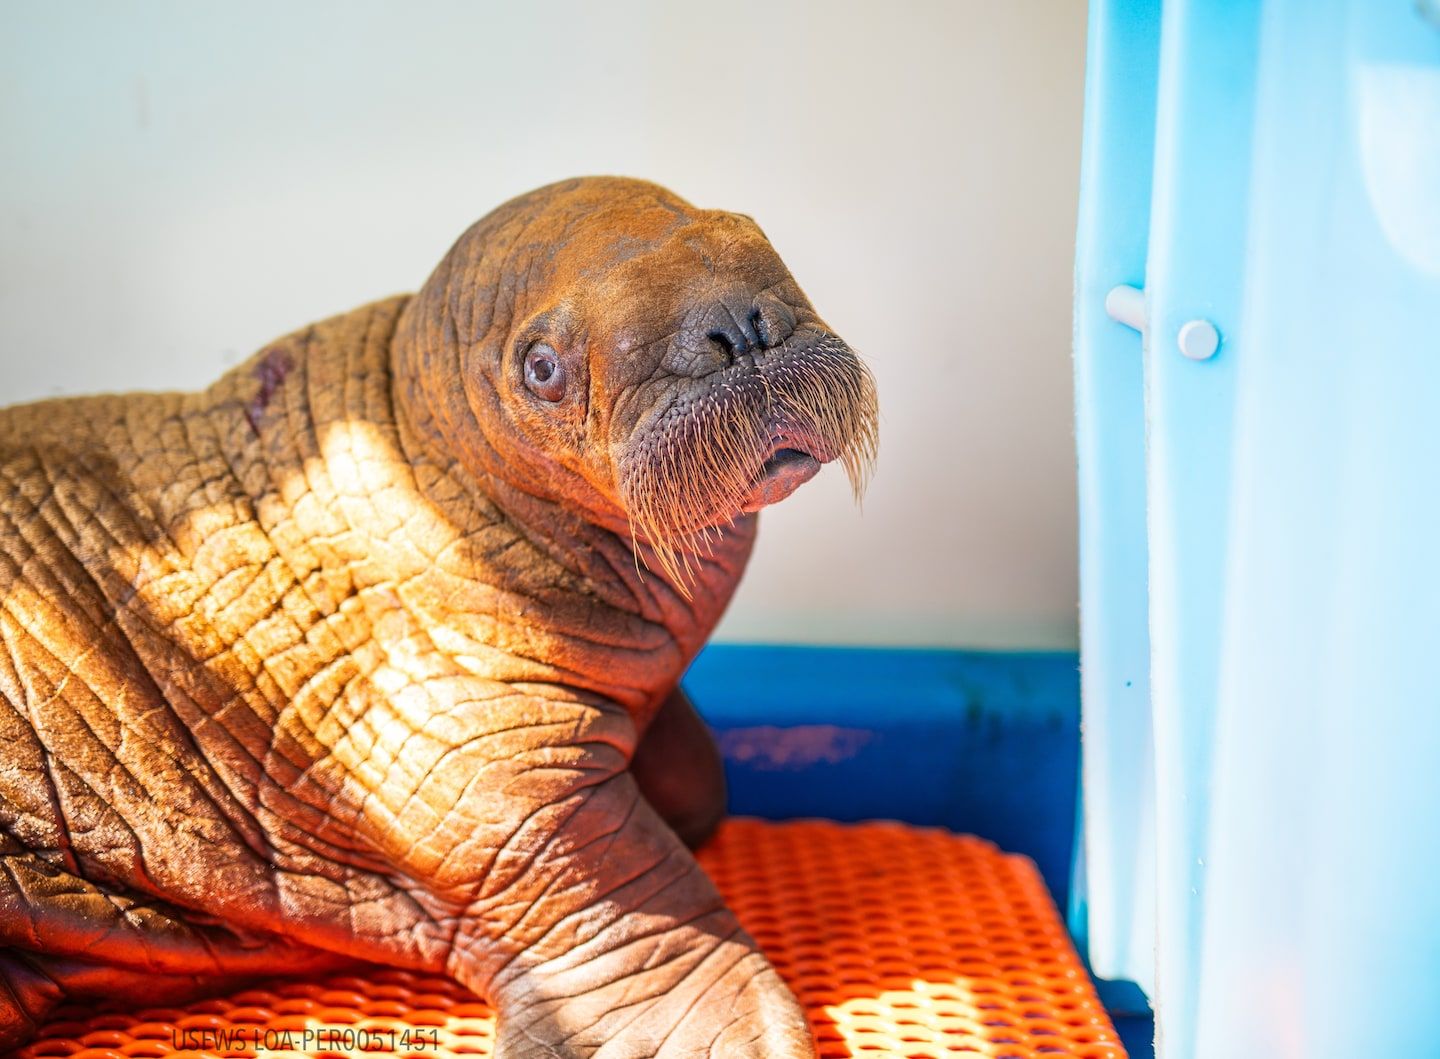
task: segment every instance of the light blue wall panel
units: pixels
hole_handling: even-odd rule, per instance
[[[1262,38],[1244,318],[1245,354],[1237,359],[1231,548],[1212,768],[1208,870],[1195,1055],[1228,1056],[1242,1040],[1247,1054],[1293,1059],[1440,1055],[1440,666],[1440,118],[1440,28],[1426,24],[1413,2],[1276,0],[1266,6]]]
[[[1156,982],[1157,1047],[1169,1059],[1191,1059],[1200,982],[1196,968],[1204,922],[1210,769],[1230,522],[1231,408],[1236,367],[1250,349],[1240,324],[1259,3],[1172,0],[1164,5],[1149,250],[1146,279],[1148,309],[1146,355],[1153,730],[1155,762]],[[1190,321],[1205,321],[1219,330],[1221,347],[1209,360],[1193,360],[1180,353],[1178,333]]]
[[[1095,360],[1105,337],[1095,310],[1111,277],[1093,244],[1148,211],[1145,277],[1145,470],[1149,709],[1117,709],[1115,690],[1090,672],[1146,642],[1136,627],[1133,575],[1082,538],[1085,738],[1086,872],[1091,952],[1101,973],[1127,970],[1151,989],[1163,1058],[1440,1056],[1435,1030],[1440,993],[1440,649],[1440,138],[1440,5],[1412,0],[1166,0],[1162,7],[1150,201],[1126,205],[1085,188],[1077,269],[1077,385],[1083,532],[1106,534],[1128,508],[1111,483],[1134,475],[1135,453],[1094,441],[1134,431],[1133,408],[1097,397]],[[1099,3],[1092,17],[1085,179],[1114,180],[1088,161],[1104,142],[1114,64],[1144,62],[1150,14]],[[1113,918],[1148,883],[1156,893],[1153,979]],[[1116,796],[1143,768],[1146,741],[1154,762],[1153,861],[1146,850],[1137,807]],[[1184,357],[1176,338],[1189,320],[1213,323],[1222,339],[1213,358]],[[1095,41],[1129,39],[1138,52],[1118,58]],[[1117,748],[1138,745],[1139,765],[1116,764]],[[1116,850],[1135,849],[1131,873]],[[1130,32],[1105,20],[1131,17]]]
[[[1099,0],[1091,5],[1076,278],[1075,345],[1077,447],[1079,458],[1082,684],[1087,730],[1083,759],[1085,795],[1083,870],[1077,871],[1071,920],[1077,935],[1087,938],[1091,965],[1101,977],[1128,979],[1153,987],[1154,935],[1153,767],[1150,725],[1143,372],[1141,334],[1109,318],[1104,309],[1105,295],[1115,285],[1143,286],[1148,236],[1160,11],[1160,0]]]

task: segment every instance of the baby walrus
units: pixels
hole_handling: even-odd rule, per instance
[[[180,999],[270,973],[306,973],[361,959],[451,975],[498,1008],[498,1057],[802,1057],[814,1054],[803,1012],[685,848],[716,823],[724,799],[715,751],[676,683],[726,607],[752,547],[757,512],[839,459],[858,490],[875,454],[877,413],[873,381],[851,350],[823,323],[753,220],[697,208],[658,186],[634,180],[590,177],[542,188],[503,205],[464,233],[417,295],[372,304],[277,340],[203,392],[60,399],[0,411],[0,984],[0,1044],[22,1042],[57,1004],[77,998]]]

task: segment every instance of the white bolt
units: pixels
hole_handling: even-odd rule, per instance
[[[1113,319],[1135,330],[1143,333],[1146,327],[1146,315],[1145,294],[1143,290],[1126,285],[1118,285],[1107,293],[1104,304],[1107,314]]]
[[[1188,358],[1195,360],[1207,360],[1215,354],[1219,345],[1220,337],[1214,325],[1202,318],[1185,322],[1178,331],[1177,342],[1180,352]]]

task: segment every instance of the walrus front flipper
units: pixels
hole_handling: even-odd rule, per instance
[[[697,849],[715,831],[726,811],[726,789],[722,758],[711,733],[683,691],[677,686],[668,696],[644,732],[631,763],[631,770],[645,798],[690,849]]]
[[[7,1051],[24,1043],[34,1035],[51,1011],[64,1001],[66,995],[58,983],[32,965],[23,952],[0,949],[0,1050]]]
[[[183,1003],[240,989],[256,976],[163,975],[137,971],[67,958],[51,957],[16,949],[0,949],[0,1051],[15,1048],[31,1038],[57,1008],[64,1004],[79,1001],[105,1000],[125,1005],[152,1006]]]
[[[277,938],[238,932],[148,896],[112,891],[60,869],[0,832],[0,1020],[0,1049],[17,1045],[30,1036],[47,1013],[63,1002],[92,998],[178,1001],[218,992],[248,980],[281,973],[306,973],[346,965],[346,958]]]
[[[496,975],[487,990],[499,1013],[496,1059],[542,1056],[563,1059],[597,1056],[713,1056],[731,1059],[809,1059],[814,1055],[810,1034],[798,1004],[675,834],[644,800],[627,772],[600,788],[568,820],[547,854],[529,870],[548,883],[523,933],[535,935],[535,941]]]
[[[420,900],[441,921],[456,924],[444,969],[495,1004],[498,1015],[496,1059],[713,1056],[717,1059],[812,1059],[814,1052],[803,1012],[688,850],[642,795],[627,766],[636,740],[632,719],[614,704],[581,700],[554,686],[526,695],[449,678],[424,687],[430,697],[450,696],[447,718],[461,739],[417,772],[418,784],[394,769],[375,793],[371,813],[392,813],[404,844],[396,843],[397,866],[426,885]],[[444,821],[440,828],[415,826],[429,818]]]

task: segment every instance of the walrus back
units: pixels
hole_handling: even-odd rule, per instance
[[[175,715],[173,671],[198,660],[183,656],[201,646],[186,634],[185,609],[194,597],[198,573],[176,512],[179,493],[226,489],[222,470],[204,466],[196,445],[174,443],[198,419],[202,404],[193,394],[138,394],[48,401],[0,411],[0,636],[6,649],[0,659],[0,754],[11,768],[0,771],[0,827],[78,876],[143,889],[156,888],[156,851],[142,849],[136,823],[201,807],[182,831],[204,831],[232,813],[212,811],[231,800],[194,750],[194,741]]]
[[[399,301],[370,306],[278,340],[201,393],[132,394],[52,400],[0,410],[0,643],[0,734],[0,761],[0,827],[77,875],[184,900],[226,898],[228,912],[262,923],[273,898],[265,825],[257,819],[260,786],[299,777],[307,763],[302,749],[276,751],[278,721],[299,687],[322,670],[353,678],[352,636],[315,634],[315,627],[340,608],[333,600],[318,602],[323,586],[295,553],[282,554],[256,507],[279,502],[273,479],[303,483],[302,461],[318,445],[307,413],[315,391],[340,389],[340,381],[305,388],[307,378],[341,379],[346,364],[365,354],[363,335],[387,334]],[[271,513],[270,529],[319,537],[328,527],[322,510],[308,520]],[[245,853],[222,863],[204,852],[210,846]]]
[[[243,477],[266,471],[259,461],[236,458],[255,445],[279,383],[276,348],[271,346],[201,393],[144,393],[56,399],[0,409],[0,851],[9,870],[0,876],[0,992],[22,999],[19,1008],[0,1003],[0,1043],[21,1039],[39,1012],[85,982],[119,992],[127,975],[158,976],[179,990],[273,969],[277,958],[302,966],[331,966],[337,957],[264,933],[283,907],[274,878],[274,828],[265,821],[259,788],[284,767],[275,722],[280,699],[262,654],[291,647],[306,634],[304,615],[282,636],[274,617],[296,581],[261,526]],[[282,340],[286,371],[303,366],[304,342]],[[319,669],[345,650],[336,645],[306,668]],[[288,422],[285,443],[303,448],[308,441]]]

